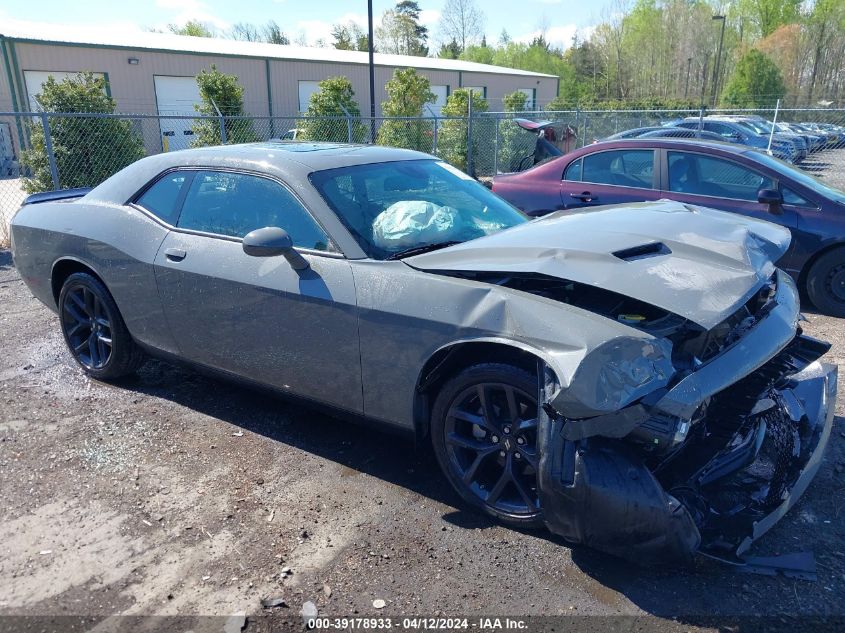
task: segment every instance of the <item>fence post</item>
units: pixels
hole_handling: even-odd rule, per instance
[[[212,98],[211,102],[216,111],[219,118],[219,123],[221,139],[221,144],[227,144],[227,135],[225,125],[225,120],[221,112]]]
[[[348,138],[347,142],[351,144],[353,141],[353,127],[352,116],[342,104],[338,104],[340,108],[343,112],[347,122],[347,134]],[[374,139],[371,139],[371,142],[374,143]]]
[[[587,137],[587,133],[589,125],[589,117],[585,112],[584,117],[584,127],[583,146],[587,146],[588,144]]]
[[[433,125],[433,137],[432,139],[433,145],[431,154],[436,155],[437,151],[438,135],[438,124],[437,115],[432,108],[427,104],[426,107],[432,115]]]
[[[40,112],[42,126],[45,138],[45,145],[53,183],[54,189],[58,190],[60,187],[58,170],[55,156],[53,146],[48,116],[46,112]]]
[[[473,153],[472,148],[473,112],[472,103],[473,91],[471,88],[468,92],[469,96],[468,102],[467,123],[467,172],[469,175],[473,175]]]
[[[493,175],[498,174],[499,150],[500,130],[499,131],[500,123],[501,119],[497,116],[495,120],[495,137],[494,154]]]

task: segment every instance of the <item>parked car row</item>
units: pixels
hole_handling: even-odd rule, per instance
[[[657,138],[647,135],[660,130],[651,130],[636,137],[595,143],[539,164],[524,172],[495,176],[492,185],[493,191],[530,215],[537,216],[603,205],[669,198],[689,204],[729,211],[777,223],[792,230],[792,242],[777,264],[792,276],[818,310],[845,318],[845,194],[762,150],[739,144],[690,139]],[[714,133],[739,129],[739,123],[705,118]]]
[[[790,163],[800,163],[812,153],[828,148],[845,145],[845,127],[821,123],[800,123],[772,122],[758,115],[711,115],[704,117],[688,117],[667,122],[660,126],[642,127],[621,131],[603,140],[617,140],[629,138],[699,138],[703,140],[716,140],[765,150],[775,157]]]

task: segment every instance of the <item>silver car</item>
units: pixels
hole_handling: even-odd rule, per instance
[[[836,368],[817,361],[830,346],[800,333],[798,295],[792,279],[772,265],[786,250],[790,232],[770,223],[668,201],[607,207],[531,220],[466,175],[434,157],[412,151],[345,145],[274,142],[173,152],[142,159],[91,190],[32,196],[12,219],[14,264],[35,296],[58,313],[61,329],[74,360],[92,377],[109,381],[135,371],[147,355],[180,361],[310,402],[349,417],[367,418],[430,440],[444,474],[463,500],[514,527],[544,526],[568,539],[641,562],[690,561],[697,552],[733,558],[789,510],[815,474],[830,433],[836,394]]]

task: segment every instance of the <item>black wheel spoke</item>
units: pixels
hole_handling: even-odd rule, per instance
[[[469,438],[453,432],[447,435],[446,440],[449,444],[477,452],[486,450],[491,448],[491,444],[474,438]]]
[[[464,474],[464,483],[469,484],[473,482],[476,476],[476,474],[479,468],[486,459],[496,453],[498,449],[498,446],[493,446],[485,450],[479,452],[468,469]]]
[[[95,316],[95,307],[94,309],[95,298],[92,292],[86,288],[83,291],[84,308],[86,313],[92,320]]]
[[[512,458],[510,454],[507,455],[505,467],[496,483],[487,496],[487,503],[495,504],[501,497],[508,484],[512,481],[511,462]]]
[[[514,388],[510,386],[505,386],[505,393],[508,405],[509,421],[514,424],[519,423],[519,408],[516,400],[516,396]]]
[[[66,303],[64,306],[64,312],[68,315],[78,323],[87,325],[89,323],[89,319],[79,312],[77,306]]]
[[[483,417],[479,415],[460,408],[454,407],[449,414],[453,417],[460,420],[483,427],[487,426]]]
[[[512,481],[518,493],[522,499],[527,505],[531,512],[537,512],[537,507],[534,499],[528,492],[520,481],[518,477],[513,477]]]
[[[86,306],[84,300],[76,293],[78,292],[73,291],[68,294],[68,296],[79,309],[86,311]]]

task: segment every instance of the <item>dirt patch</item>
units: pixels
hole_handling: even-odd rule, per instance
[[[66,355],[54,315],[31,297],[13,269],[7,252],[0,255],[0,476],[0,614],[167,614],[194,615],[268,614],[273,619],[294,616],[308,599],[323,613],[336,615],[481,614],[649,615],[677,619],[688,630],[697,630],[702,617],[764,614],[842,615],[845,602],[845,530],[842,474],[845,469],[845,428],[837,417],[832,444],[816,481],[796,508],[753,548],[760,555],[812,549],[819,565],[819,581],[814,584],[790,579],[736,574],[719,565],[703,563],[691,570],[643,570],[586,549],[571,549],[547,533],[510,531],[460,507],[429,453],[400,438],[319,414],[309,409],[158,362],[149,362],[134,380],[111,386],[87,380]],[[829,358],[841,365],[845,359],[845,327],[836,319],[808,314],[807,332],[835,343]],[[290,607],[264,612],[260,599],[280,595]],[[387,601],[383,610],[372,608],[375,599]]]

